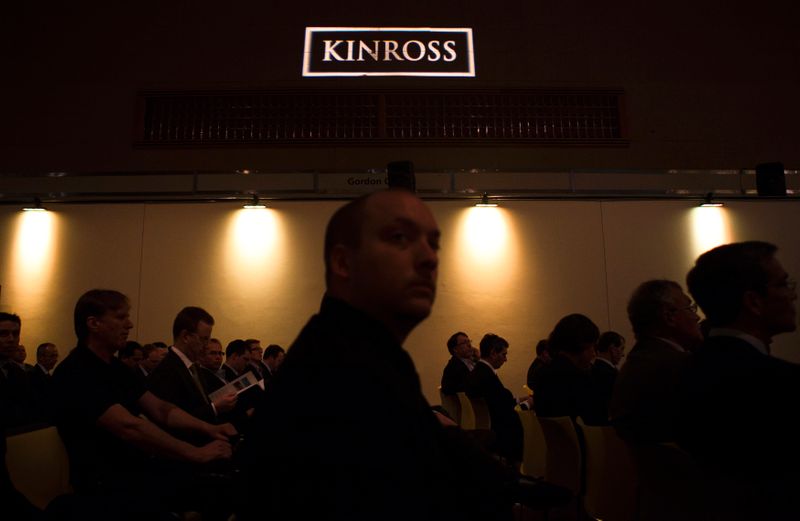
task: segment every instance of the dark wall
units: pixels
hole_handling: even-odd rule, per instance
[[[204,1],[73,3],[32,3],[8,9],[2,18],[3,78],[1,89],[0,171],[100,171],[257,168],[261,170],[362,169],[383,166],[389,159],[413,158],[418,170],[477,168],[511,170],[589,168],[750,168],[761,161],[782,160],[788,168],[800,168],[800,103],[796,102],[800,76],[800,41],[795,30],[800,8],[787,2],[768,1],[751,4],[712,2],[601,2],[487,1],[378,3],[374,2],[290,2],[248,1],[216,2]],[[628,146],[622,148],[521,146],[493,147],[264,147],[200,149],[151,149],[134,147],[137,92],[148,89],[359,88],[621,88],[625,91]],[[313,25],[473,27],[475,38],[477,77],[469,79],[370,78],[301,78],[304,27]]]

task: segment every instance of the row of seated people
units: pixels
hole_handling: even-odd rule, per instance
[[[798,513],[793,490],[800,482],[800,454],[796,449],[797,423],[790,411],[795,399],[800,397],[800,366],[772,356],[769,347],[775,335],[796,330],[795,283],[775,258],[775,245],[754,241],[719,247],[701,256],[687,277],[688,288],[707,316],[701,325],[697,306],[676,281],[650,280],[635,288],[626,309],[637,341],[623,365],[616,367],[624,354],[624,340],[608,334],[602,354],[595,360],[599,337],[598,329],[587,316],[572,314],[561,319],[539,351],[547,350],[532,365],[528,382],[537,416],[582,418],[587,425],[611,425],[635,451],[656,444],[677,444],[712,476],[724,476],[736,483],[736,511],[745,518],[784,519],[788,512]],[[486,401],[500,449],[515,458],[522,452],[522,429],[512,411],[520,403],[489,369],[498,369],[506,358],[507,342],[495,343],[489,334],[481,342],[481,363],[475,364],[468,351],[457,351],[459,343],[470,344],[466,335],[455,334],[447,344],[453,354],[443,375],[442,389],[460,390]],[[491,377],[492,386],[478,384]]]
[[[229,459],[230,436],[245,433],[255,404],[282,362],[286,351],[274,344],[263,351],[258,340],[233,340],[224,354],[219,340],[209,338],[214,321],[208,313],[197,307],[186,307],[175,317],[173,346],[145,345],[125,340],[132,325],[128,317],[127,299],[116,291],[98,290],[84,294],[76,307],[76,317],[82,325],[88,313],[112,314],[104,321],[93,316],[76,330],[80,341],[51,376],[49,367],[43,384],[50,404],[47,414],[34,417],[6,414],[24,403],[30,409],[37,394],[25,395],[31,371],[16,370],[15,362],[6,359],[0,379],[0,414],[4,431],[32,428],[42,422],[56,424],[70,456],[70,480],[79,500],[56,507],[52,515],[59,519],[84,518],[115,519],[122,508],[134,517],[169,504],[177,510],[192,509],[196,505],[223,519],[230,508],[230,498],[199,502],[194,485],[188,488],[181,482],[196,483],[202,474],[191,470],[192,464]],[[137,491],[138,480],[146,475],[151,483],[154,467],[164,492],[138,505],[119,499],[133,497],[128,493]],[[155,428],[164,446],[155,450],[156,458],[125,443]],[[21,318],[5,312],[0,315],[0,327],[11,344],[19,342]],[[215,469],[229,475],[232,467],[226,466]],[[19,424],[32,419],[35,425]]]
[[[67,449],[76,493],[88,503],[71,505],[82,511],[81,519],[125,519],[152,512],[202,510],[210,520],[226,514],[236,502],[227,494],[239,491],[238,519],[408,519],[509,520],[513,503],[530,501],[515,469],[486,454],[443,417],[432,412],[422,393],[414,363],[401,345],[417,325],[430,315],[435,295],[440,231],[429,208],[411,193],[390,189],[353,200],[334,213],[325,234],[326,292],[319,310],[309,321],[286,354],[286,360],[255,407],[251,433],[243,441],[239,489],[214,480],[230,465],[236,428],[231,423],[203,421],[146,389],[113,354],[124,346],[131,328],[129,299],[116,291],[92,290],[79,299],[74,315],[78,345],[55,371],[59,431]],[[722,246],[699,257],[687,284],[712,326],[702,347],[696,350],[677,387],[692,399],[681,401],[672,424],[677,441],[699,459],[722,467],[735,452],[744,464],[734,470],[751,471],[753,497],[765,498],[769,507],[795,518],[798,508],[789,501],[799,466],[795,425],[786,416],[800,385],[799,367],[768,355],[771,336],[795,329],[794,284],[775,258],[775,246],[751,242]],[[189,375],[183,388],[202,389],[194,362],[210,339],[213,319],[204,311],[189,307],[174,323],[176,366]],[[654,313],[698,326],[691,304],[663,295]],[[746,410],[756,421],[730,430],[730,419]],[[638,340],[624,368],[631,364],[647,330],[634,329]],[[671,345],[668,337],[653,333],[653,338]],[[641,407],[648,408],[647,392],[643,389]],[[216,472],[197,472],[213,464]],[[742,513],[755,503],[744,503]]]

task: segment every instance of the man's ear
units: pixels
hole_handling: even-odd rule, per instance
[[[757,291],[751,290],[746,290],[742,298],[742,309],[754,316],[761,316],[763,313],[763,297]]]
[[[350,253],[347,247],[341,244],[337,244],[331,249],[330,256],[330,265],[331,273],[337,277],[345,279],[350,278],[351,270],[352,269]]]
[[[98,317],[93,316],[89,316],[86,320],[86,325],[89,331],[92,332],[96,331],[99,321]]]

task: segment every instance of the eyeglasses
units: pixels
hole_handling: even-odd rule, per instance
[[[471,341],[470,339],[466,339],[458,342],[457,343],[458,346],[465,345],[470,345],[471,347]]]

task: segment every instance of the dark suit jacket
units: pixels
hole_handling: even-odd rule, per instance
[[[497,519],[490,511],[504,500],[499,490],[504,478],[496,473],[500,469],[487,455],[460,450],[468,440],[458,428],[446,429],[439,425],[426,402],[411,358],[384,327],[365,314],[336,299],[325,298],[319,315],[313,317],[287,352],[284,363],[269,384],[263,408],[256,410],[257,432],[245,440],[242,449],[251,451],[243,459],[251,465],[242,482],[246,506],[236,517],[242,521],[269,519],[321,519],[359,521],[375,520],[470,521]]]
[[[688,351],[681,352],[662,340],[651,337],[642,337],[637,340],[621,369],[615,383],[609,408],[611,420],[619,435],[627,441],[635,443],[648,442],[675,442],[674,424],[679,404],[679,386],[683,372],[692,355]]]
[[[446,365],[444,369],[441,381],[441,390],[443,394],[450,395],[460,392],[465,392],[467,388],[467,379],[471,371],[464,362],[456,356],[452,356]]]
[[[683,405],[678,424],[678,443],[693,455],[697,460],[726,472],[751,479],[767,480],[772,479],[797,480],[800,470],[800,429],[796,413],[800,396],[800,366],[762,353],[749,343],[734,337],[717,336],[708,338],[694,354],[683,387]]]
[[[590,425],[607,425],[609,422],[608,406],[612,395],[614,384],[618,374],[618,370],[614,367],[604,361],[598,359],[593,363],[590,373],[589,409],[585,413],[584,421]]]
[[[38,364],[27,373],[37,406],[47,421],[51,423],[54,421],[55,401],[52,391],[52,382],[51,375],[45,373]]]
[[[164,400],[174,404],[195,417],[210,423],[218,423],[216,416],[209,402],[202,396],[189,371],[180,358],[171,349],[159,365],[147,378],[147,387],[154,394]]]
[[[596,413],[592,411],[590,377],[588,372],[579,370],[564,356],[556,355],[550,364],[540,370],[538,380],[534,389],[534,408],[538,416],[547,417],[571,416],[574,420],[578,415],[583,418],[596,416]]]
[[[521,422],[515,410],[516,400],[511,392],[503,386],[499,378],[489,366],[482,362],[478,362],[468,376],[466,393],[471,398],[482,398],[486,403],[490,414],[492,431],[496,434],[496,449],[499,454],[516,461],[521,461],[522,453],[523,434]]]

